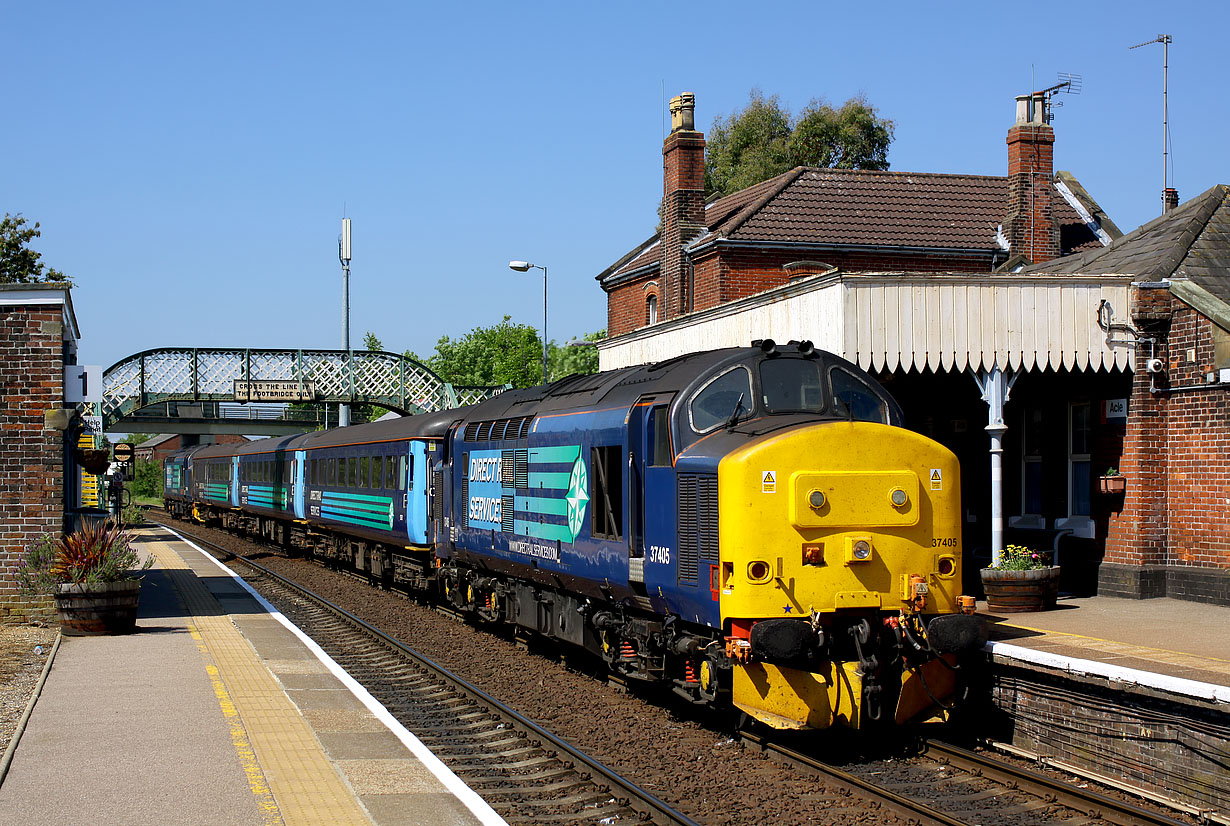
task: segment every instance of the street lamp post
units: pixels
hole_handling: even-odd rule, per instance
[[[548,380],[547,361],[547,276],[547,267],[533,264],[527,261],[509,261],[510,269],[520,272],[526,272],[534,268],[543,270],[543,314],[542,337],[543,346],[542,363],[542,369],[543,383],[546,384]]]

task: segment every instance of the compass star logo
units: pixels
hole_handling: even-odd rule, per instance
[[[587,503],[589,501],[587,472],[583,459],[578,455],[571,472],[567,493],[565,498],[567,503],[568,526],[574,540],[580,532],[584,520]]]

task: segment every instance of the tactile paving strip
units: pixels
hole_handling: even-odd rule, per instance
[[[193,615],[193,632],[207,659],[206,667],[223,711],[232,727],[232,735],[250,784],[269,826],[280,823],[290,826],[361,824],[371,826],[372,822],[325,753],[307,721],[227,614],[219,612],[218,603],[197,577],[180,577],[177,585],[184,608]],[[150,542],[145,546],[165,569],[189,569],[189,565],[164,542]]]

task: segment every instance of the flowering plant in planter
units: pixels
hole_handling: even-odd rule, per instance
[[[1033,570],[1051,567],[1050,553],[1036,551],[1021,545],[1007,545],[1002,552],[999,564],[991,566],[991,570],[1015,571]]]
[[[1051,565],[1051,555],[1018,545],[1008,545],[1001,553],[998,565],[981,569],[980,575],[989,610],[993,612],[1013,612],[1047,610],[1055,607],[1058,590],[1060,569]]]
[[[85,585],[117,582],[135,579],[130,572],[149,568],[153,559],[141,560],[140,556],[130,545],[132,537],[115,522],[105,520],[86,525],[77,531],[58,538],[46,534],[28,545],[24,557],[17,567],[16,578],[19,589],[26,594],[55,594],[61,585]]]

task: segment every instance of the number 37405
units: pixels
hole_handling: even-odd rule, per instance
[[[951,547],[955,548],[959,541],[954,537],[938,537],[932,539],[932,547]]]

